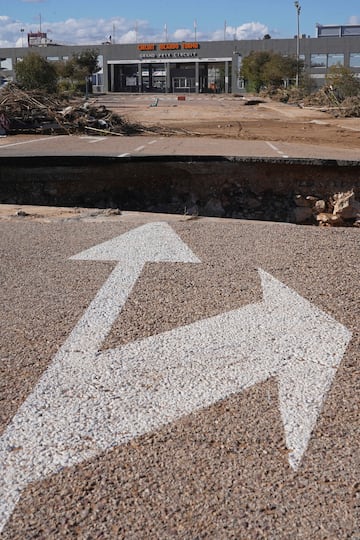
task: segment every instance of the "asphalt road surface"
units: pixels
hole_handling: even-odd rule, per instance
[[[213,155],[259,157],[308,158],[331,159],[358,161],[360,157],[360,149],[335,148],[330,146],[272,141],[224,139],[205,137],[194,138],[190,137],[138,136],[120,137],[76,135],[44,136],[17,135],[0,139],[0,156],[35,156],[90,155],[126,157],[130,156],[163,155]]]
[[[3,539],[64,538],[112,538],[360,539],[359,360],[360,278],[358,229],[323,229],[282,224],[138,214],[110,215],[94,211],[42,216],[39,208],[35,217],[7,216],[0,221],[2,266],[1,363],[0,521]],[[116,143],[108,139],[94,143],[99,148]],[[132,151],[120,140],[117,152]],[[90,140],[75,139],[81,145],[91,147]],[[54,137],[40,145],[56,144]]]

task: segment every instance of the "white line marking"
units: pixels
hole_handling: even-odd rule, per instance
[[[140,146],[133,151],[135,152],[139,152],[145,148],[145,146]]]
[[[117,156],[118,157],[126,157],[130,155],[130,153],[124,153]]]
[[[90,145],[91,144],[102,142],[106,140],[108,138],[104,137],[100,137],[95,140],[89,141]]]
[[[101,136],[88,136],[84,135],[86,136],[80,136],[80,139],[85,140],[90,144],[101,142],[107,139],[107,137]]]
[[[276,146],[270,142],[269,141],[265,141],[268,146],[282,157],[285,158],[289,158],[289,156],[287,155]]]
[[[152,145],[158,142],[156,141],[158,140],[154,140],[149,142],[148,141],[148,145]]]
[[[15,146],[29,144],[36,142],[47,141],[52,141],[59,138],[65,137],[65,135],[60,135],[56,136],[51,136],[43,138],[33,139],[34,140],[25,141],[14,143],[4,145],[0,145],[0,149]]]
[[[277,153],[282,153],[280,149],[275,146],[275,145],[270,142],[266,141],[266,144],[273,150]]]

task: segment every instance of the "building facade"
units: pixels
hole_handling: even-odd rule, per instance
[[[286,39],[240,40],[193,42],[173,42],[122,44],[107,43],[99,45],[77,46],[68,46],[56,45],[50,42],[36,47],[36,52],[51,61],[66,60],[79,53],[90,48],[98,51],[101,71],[93,77],[93,92],[132,92],[215,93],[236,93],[245,91],[244,81],[241,75],[242,59],[253,51],[271,51],[287,56],[297,56],[297,52],[306,72],[317,87],[324,84],[327,71],[332,66],[338,64],[351,68],[360,77],[360,25],[338,26],[325,26],[317,25],[317,37],[313,38],[302,36]],[[0,48],[0,80],[15,80],[14,65],[35,48]]]

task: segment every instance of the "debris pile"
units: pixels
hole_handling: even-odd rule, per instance
[[[354,190],[335,194],[326,200],[312,196],[303,197],[302,195],[296,195],[295,199],[294,220],[297,223],[311,223],[316,222],[321,226],[331,227],[336,226],[355,226],[360,227],[360,203],[356,200]]]
[[[338,96],[335,90],[330,86],[324,86],[316,92],[306,97],[302,101],[302,106],[310,106],[320,108],[335,117],[360,117],[360,96],[353,96],[342,99]]]
[[[273,101],[285,103],[297,104],[302,100],[304,96],[304,92],[301,88],[295,87],[276,87],[270,86],[270,87],[261,91],[259,95],[265,98],[269,98]]]
[[[360,117],[360,96],[353,96],[342,99],[331,85],[326,85],[307,96],[302,88],[291,87],[285,88],[271,87],[262,91],[259,95],[265,98],[269,98],[274,101],[297,105],[300,107],[313,107],[318,108],[330,114],[335,117]]]
[[[129,135],[143,133],[165,131],[161,128],[155,127],[145,127],[141,125],[128,122],[102,105],[97,105],[81,98],[69,100],[69,98],[51,95],[38,91],[23,91],[13,83],[0,90],[0,126],[7,134],[26,133],[45,133],[49,134],[56,133],[71,134],[89,132],[113,135]]]
[[[340,102],[336,94],[333,89],[329,86],[323,86],[315,92],[303,97],[302,104],[303,106],[307,106],[321,108],[329,109],[336,108],[336,109],[340,107]]]
[[[341,105],[337,111],[333,111],[333,114],[338,117],[353,117],[360,118],[360,97],[358,96],[351,97],[345,98]]]

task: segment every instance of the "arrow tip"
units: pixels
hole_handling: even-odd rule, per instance
[[[70,258],[74,260],[119,261],[131,264],[137,261],[198,263],[201,262],[175,232],[166,222],[154,222],[135,228],[124,234],[86,250]]]
[[[279,390],[280,408],[284,426],[287,445],[290,450],[289,463],[294,470],[298,469],[333,379],[352,336],[347,328],[294,291],[263,270],[259,269],[266,311],[277,336],[278,365],[276,371],[279,381]]]

